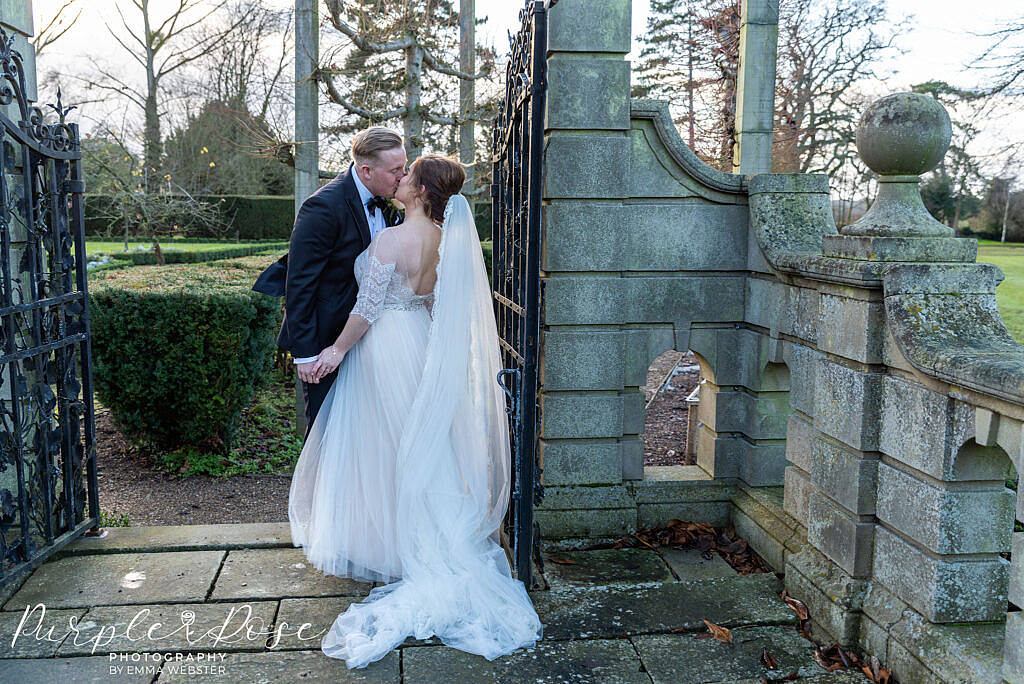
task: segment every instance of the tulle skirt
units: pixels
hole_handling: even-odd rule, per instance
[[[354,603],[337,619],[323,639],[322,648],[327,655],[345,660],[349,668],[361,667],[380,658],[411,636],[424,639],[436,635],[443,643],[491,659],[536,642],[543,630],[523,583],[512,577],[506,553],[492,537],[482,538],[468,525],[451,529],[468,522],[465,489],[451,475],[445,459],[451,443],[426,445],[418,456],[438,461],[437,478],[424,485],[423,499],[430,512],[424,517],[438,521],[436,530],[417,520],[417,539],[412,543],[407,530],[399,530],[396,454],[421,377],[431,320],[425,308],[385,311],[346,356],[302,449],[291,483],[289,510],[293,544],[302,547],[311,565],[328,574],[379,583],[362,603]]]

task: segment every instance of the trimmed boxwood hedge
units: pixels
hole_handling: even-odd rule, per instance
[[[288,242],[262,242],[253,244],[211,244],[209,249],[180,251],[170,250],[162,250],[162,254],[165,264],[207,262],[265,253],[287,248]],[[158,263],[156,254],[151,251],[130,251],[115,253],[110,256],[116,259],[130,262],[136,265],[153,265]]]
[[[251,291],[255,276],[279,254],[237,260],[184,266],[146,266],[89,274],[95,387],[100,402],[109,408],[122,430],[133,438],[168,450],[190,445],[228,450],[242,410],[266,380],[276,348],[275,337],[281,322],[281,300]]]
[[[287,196],[195,195],[196,200],[208,203],[217,208],[224,221],[222,227],[228,237],[244,240],[257,240],[261,239],[288,240],[294,223],[294,197]],[[112,212],[105,209],[111,202],[110,196],[98,194],[88,194],[84,196],[85,230],[87,236],[119,236],[124,230],[119,221],[110,222],[106,217]],[[205,235],[202,230],[193,229],[188,233],[192,237],[225,237],[211,233]],[[184,217],[179,221],[171,223],[186,224],[192,223]],[[160,232],[171,226],[154,226]]]

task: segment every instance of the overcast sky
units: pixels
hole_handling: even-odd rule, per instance
[[[980,35],[1000,27],[1013,18],[1024,19],[1024,0],[889,0],[890,12],[894,18],[912,17],[910,28],[899,42],[906,54],[892,54],[879,70],[887,76],[883,83],[864,84],[867,89],[881,94],[906,89],[912,84],[933,79],[941,79],[963,86],[975,86],[982,76],[965,68],[992,40]],[[115,24],[114,0],[82,0],[87,9],[73,29],[42,58],[41,69],[45,70],[58,63],[71,61],[81,64],[86,54],[117,63],[122,60],[118,46],[106,35],[105,22]],[[503,54],[508,48],[507,32],[518,28],[518,13],[523,4],[520,0],[477,0],[477,15],[489,18],[478,38],[492,44]],[[644,32],[649,10],[649,0],[633,0],[634,49]],[[1008,117],[991,126],[1003,139],[1008,131],[1017,139],[1024,139],[1024,123],[1017,117]],[[37,29],[42,19],[51,15],[64,0],[34,0]],[[161,6],[177,5],[177,0],[151,0],[151,6],[159,16]],[[285,8],[294,0],[269,0]]]

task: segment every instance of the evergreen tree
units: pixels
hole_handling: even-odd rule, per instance
[[[250,113],[243,102],[226,103],[208,100],[197,113],[187,115],[185,123],[170,134],[165,141],[165,167],[174,192],[183,190],[191,194],[290,195],[292,191],[294,170],[273,160],[257,156],[258,141],[273,135],[263,117]]]
[[[419,155],[424,148],[451,153],[457,152],[457,143],[450,131],[458,128],[458,80],[482,78],[493,70],[494,54],[478,47],[478,62],[482,67],[479,74],[467,74],[456,68],[459,45],[459,14],[451,0],[410,0],[400,3],[383,0],[326,0],[330,24],[349,40],[325,59],[329,66],[322,67],[318,74],[331,101],[341,106],[343,112],[335,122],[324,127],[326,133],[345,135],[374,124],[401,121],[407,150],[411,158]],[[492,113],[494,102],[478,107],[469,119],[482,120]]]
[[[636,71],[638,81],[632,94],[636,97],[654,97],[669,100],[674,122],[679,126],[692,149],[707,162],[719,168],[731,168],[735,128],[735,99],[738,64],[740,3],[736,0],[652,0],[645,39]]]

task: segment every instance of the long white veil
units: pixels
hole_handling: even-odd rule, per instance
[[[325,654],[345,659],[349,668],[360,667],[385,655],[411,634],[419,639],[437,635],[443,643],[490,659],[536,642],[543,629],[523,584],[512,577],[506,554],[497,541],[509,498],[511,462],[504,397],[496,379],[501,364],[490,287],[470,206],[462,194],[451,196],[445,210],[434,305],[423,374],[400,443],[397,459],[397,544],[403,579],[373,589],[363,603],[355,603],[339,616],[321,644]]]

